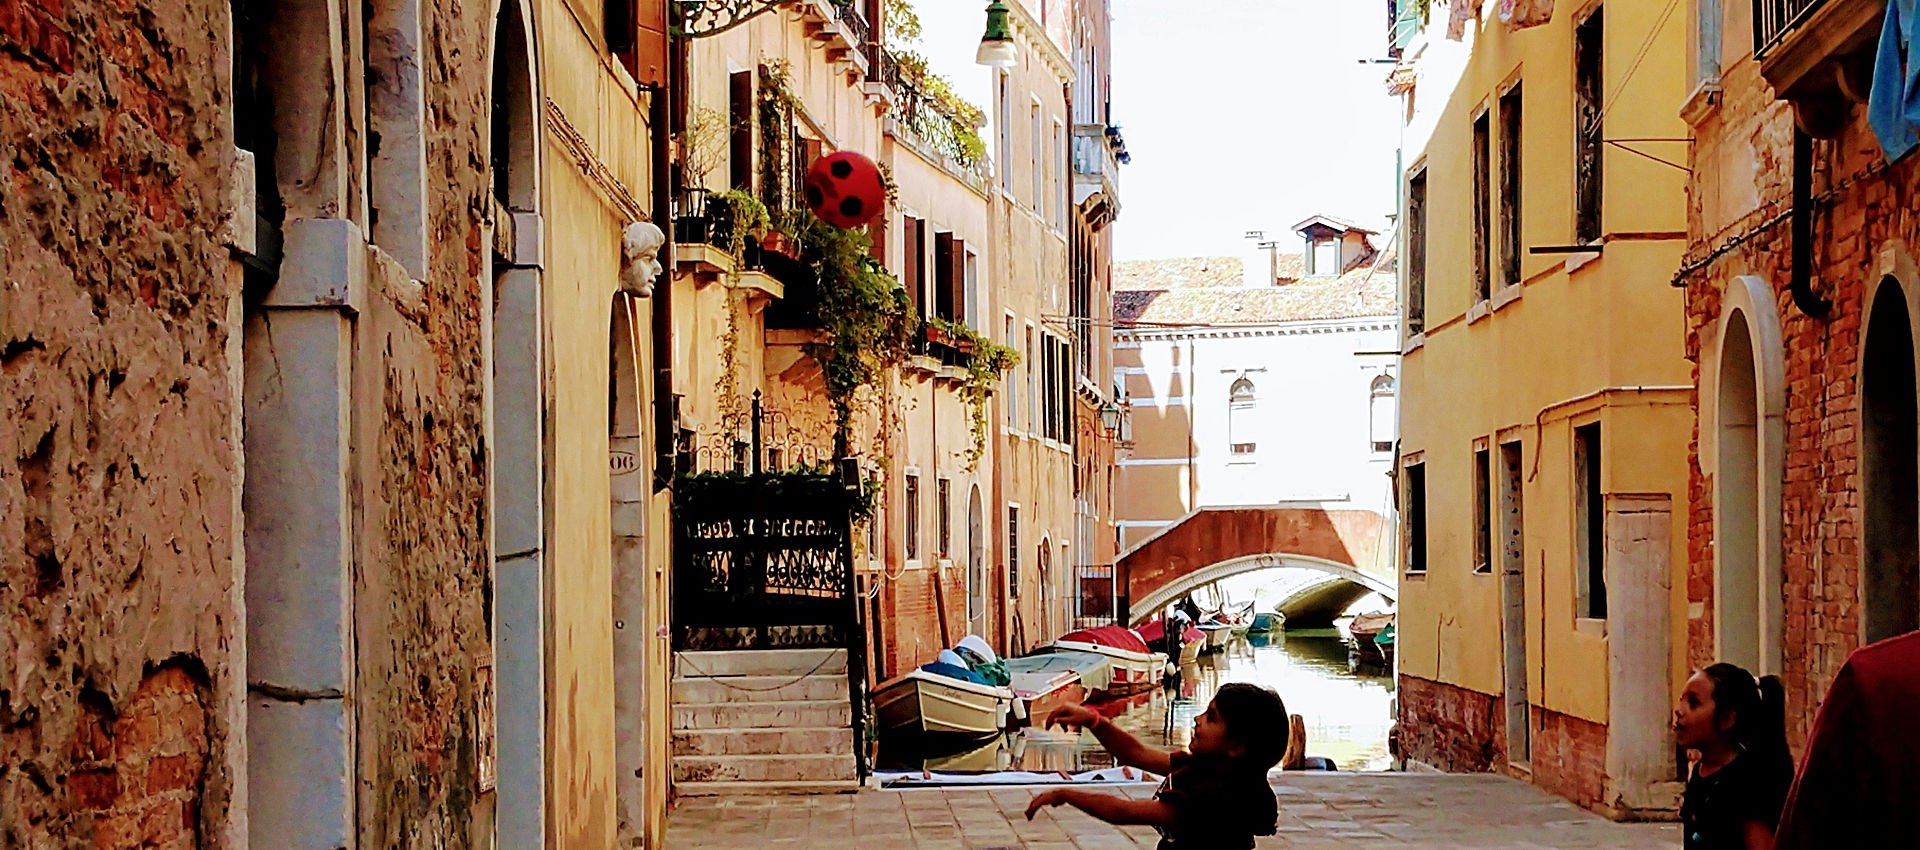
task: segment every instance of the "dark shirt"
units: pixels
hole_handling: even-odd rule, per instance
[[[1842,667],[1820,707],[1776,835],[1776,850],[1835,847],[1912,847],[1920,830],[1920,725],[1913,721],[1920,713],[1920,632],[1885,640],[1854,651]]]
[[[1274,835],[1277,827],[1277,800],[1262,770],[1241,767],[1225,757],[1199,757],[1182,750],[1171,754],[1171,771],[1154,796],[1174,810],[1173,824],[1160,827],[1159,850],[1249,850],[1254,847],[1254,835]]]
[[[1771,832],[1776,825],[1793,775],[1793,766],[1789,755],[1783,751],[1770,755],[1744,752],[1710,775],[1701,776],[1696,765],[1686,785],[1680,812],[1683,826],[1684,845],[1687,850],[1744,850],[1747,823],[1759,820]]]

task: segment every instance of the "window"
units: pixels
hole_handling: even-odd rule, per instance
[[[1499,98],[1499,196],[1500,274],[1503,286],[1518,286],[1522,281],[1521,263],[1522,109],[1522,90],[1518,84]]]
[[[979,301],[978,262],[978,255],[970,250],[965,252],[963,263],[964,313],[963,320],[969,326],[978,329],[983,328],[982,309]]]
[[[1425,573],[1427,569],[1426,518],[1426,496],[1424,462],[1405,465],[1402,500],[1405,534],[1405,570],[1410,573]]]
[[[1020,560],[1019,535],[1019,507],[1011,504],[1008,508],[1008,568],[1009,596],[1018,598],[1020,586],[1019,564]]]
[[[1053,222],[1058,228],[1066,225],[1067,189],[1069,184],[1067,166],[1067,149],[1064,130],[1062,123],[1056,120],[1053,125],[1052,155],[1054,182],[1054,207]]]
[[[1340,242],[1338,237],[1331,237],[1310,240],[1306,260],[1308,276],[1334,276],[1341,273]]]
[[[1574,459],[1576,535],[1576,560],[1578,588],[1577,609],[1582,617],[1604,619],[1607,615],[1607,604],[1604,562],[1604,500],[1601,488],[1601,427],[1598,422],[1574,428]]]
[[[1370,409],[1370,434],[1373,453],[1389,453],[1393,452],[1397,422],[1396,417],[1395,382],[1391,375],[1383,374],[1374,378],[1371,384]]]
[[[1473,193],[1472,206],[1473,242],[1472,273],[1473,297],[1474,302],[1487,300],[1490,296],[1490,280],[1489,253],[1491,249],[1491,144],[1490,115],[1483,110],[1474,120],[1472,128]]]
[[[997,164],[999,171],[1001,189],[1011,195],[1010,170],[1011,152],[1011,121],[1012,109],[1010,95],[1010,75],[1005,69],[997,72],[997,103],[998,107],[997,124]]]
[[[1020,394],[1016,386],[1010,391],[997,394],[1004,398],[1007,412],[1007,426],[1009,430],[1016,429],[1019,423],[1019,404]],[[1004,322],[1003,344],[1013,348],[1016,344],[1015,329],[1015,318],[1011,315],[1006,315]],[[1022,348],[1019,353],[1024,357],[1026,351]]]
[[[935,234],[934,245],[934,291],[935,315],[944,320],[957,322],[965,318],[957,312],[965,303],[963,268],[965,247],[964,241],[955,237],[952,233],[943,232]]]
[[[1050,334],[1042,333],[1040,338],[1041,346],[1041,395],[1040,400],[1042,419],[1040,431],[1044,439],[1053,440],[1058,439],[1057,428],[1058,417],[1057,392],[1057,377],[1054,340]]]
[[[919,490],[918,475],[908,474],[905,478],[905,496],[904,500],[906,559],[911,561],[919,559],[918,525],[919,521]]]
[[[1411,176],[1408,183],[1406,221],[1407,267],[1406,327],[1409,334],[1418,334],[1424,332],[1424,290],[1426,266],[1426,215],[1427,177],[1424,167]]]
[[[1030,106],[1030,116],[1032,185],[1031,208],[1037,216],[1044,218],[1047,207],[1044,188],[1046,177],[1046,164],[1048,157],[1044,148],[1041,106],[1037,99]]]
[[[938,478],[936,487],[936,551],[940,559],[949,559],[951,555],[951,481],[946,478]]]
[[[1577,131],[1576,138],[1576,197],[1575,238],[1578,243],[1597,241],[1602,235],[1602,171],[1604,118],[1603,89],[1604,78],[1603,57],[1604,47],[1603,8],[1596,8],[1586,20],[1577,25],[1575,32],[1575,87]]]
[[[728,161],[729,187],[751,193],[753,181],[753,157],[755,128],[754,113],[755,104],[753,71],[747,70],[730,73],[728,100]]]
[[[1474,551],[1473,572],[1477,574],[1490,574],[1492,570],[1491,561],[1492,535],[1490,525],[1490,497],[1491,493],[1490,464],[1491,460],[1489,449],[1481,448],[1474,452],[1474,513],[1473,517]]]
[[[1038,431],[1040,414],[1038,408],[1038,380],[1040,368],[1037,357],[1034,326],[1026,324],[1021,358],[1026,379],[1028,417],[1026,421],[1026,429],[1030,434]]]
[[[1256,449],[1257,439],[1255,433],[1255,386],[1248,378],[1240,377],[1230,387],[1228,426],[1231,456],[1240,457],[1252,456]]]
[[[926,306],[927,224],[925,220],[906,215],[903,219],[903,250],[904,254],[901,281],[907,292],[917,317],[924,319],[927,315]]]

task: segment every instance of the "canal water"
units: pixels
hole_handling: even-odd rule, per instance
[[[1194,716],[1204,710],[1216,687],[1229,682],[1250,682],[1271,688],[1281,695],[1289,713],[1302,715],[1306,727],[1307,755],[1328,757],[1343,771],[1380,770],[1388,768],[1387,736],[1392,723],[1393,680],[1388,669],[1353,665],[1338,631],[1325,629],[1293,631],[1238,639],[1224,651],[1202,656],[1198,663],[1183,668],[1177,685],[1107,704],[1101,712],[1144,741],[1169,749],[1186,746]],[[921,753],[881,744],[877,760],[880,769],[1075,771],[1115,766],[1091,734],[1029,728],[960,753]]]

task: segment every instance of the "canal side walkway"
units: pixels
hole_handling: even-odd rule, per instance
[[[679,799],[669,817],[666,845],[675,850],[788,850],[796,848],[910,850],[1121,850],[1156,847],[1158,837],[1150,827],[1110,827],[1068,807],[1041,810],[1030,823],[1023,814],[1032,791],[1026,788],[958,789],[890,791],[868,789],[857,794],[803,797],[741,795]],[[1493,775],[1382,773],[1288,773],[1272,779],[1281,810],[1278,835],[1259,839],[1258,848],[1424,847],[1429,848],[1602,848],[1624,850],[1680,847],[1681,837],[1676,824],[1616,824],[1518,781]],[[1137,797],[1150,797],[1155,785],[1139,784],[1113,789]]]

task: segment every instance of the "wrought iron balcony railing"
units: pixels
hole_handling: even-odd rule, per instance
[[[836,0],[834,7],[836,17],[846,29],[847,38],[854,44],[863,47],[871,42],[871,26],[857,5],[850,0]]]
[[[1828,0],[1753,0],[1754,51],[1757,58],[1763,57],[1824,4]]]

